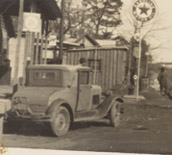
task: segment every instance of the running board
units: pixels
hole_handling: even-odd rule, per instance
[[[102,118],[101,114],[100,116],[98,110],[93,110],[91,111],[77,112],[75,115],[75,121],[74,119],[75,122],[80,121],[90,121]]]

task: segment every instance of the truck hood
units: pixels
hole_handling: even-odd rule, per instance
[[[22,88],[17,91],[14,95],[12,100],[16,97],[26,98],[28,103],[30,104],[43,105],[48,104],[48,100],[52,93],[53,94],[55,92],[59,92],[59,93],[64,91],[66,89],[64,88],[54,88],[50,87],[52,88],[44,87],[46,88],[42,87],[41,88],[39,87],[29,87],[25,88]]]

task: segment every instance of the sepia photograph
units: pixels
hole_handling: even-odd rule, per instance
[[[94,154],[111,155],[131,155],[140,154],[144,155],[167,154],[172,154],[172,49],[172,0],[0,0],[0,155],[38,155],[51,154],[90,155]]]

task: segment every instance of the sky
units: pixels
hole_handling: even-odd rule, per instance
[[[152,22],[150,22],[141,28],[142,35],[150,45],[150,54],[153,56],[154,62],[172,62],[172,0],[153,0],[156,4],[157,8],[157,12],[156,17]],[[119,34],[124,36],[125,38],[129,40],[134,34],[133,17],[132,19],[131,7],[133,3],[134,0],[122,0],[124,4],[122,10],[122,14],[121,14],[123,22],[123,25],[118,27],[115,32]],[[73,0],[75,3],[75,5],[79,4],[82,0]]]
[[[153,55],[153,58],[155,62],[172,62],[172,0],[154,0],[157,6],[157,14],[155,19],[141,28],[142,35],[143,37],[145,33],[146,34],[145,38],[148,43],[149,43],[151,47],[150,50],[150,54]],[[120,27],[118,27],[118,31],[121,35],[121,33],[128,39],[134,34],[132,13],[131,12],[132,0],[123,0],[124,4],[122,14],[122,19],[124,24]]]

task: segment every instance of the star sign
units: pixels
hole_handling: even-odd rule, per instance
[[[144,6],[138,8],[141,10],[140,15],[143,14],[147,15],[147,11],[151,9],[147,7],[146,7],[145,3]]]
[[[132,13],[134,17],[137,21],[145,22],[149,21],[155,17],[157,10],[156,11],[156,6],[153,0],[135,0],[134,4],[133,2]]]

